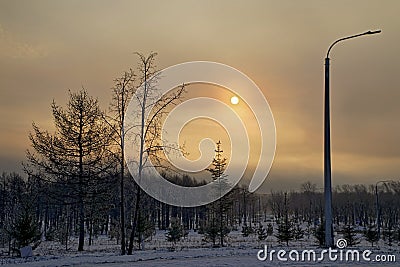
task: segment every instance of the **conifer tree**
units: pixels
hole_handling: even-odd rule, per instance
[[[259,241],[261,241],[265,240],[268,236],[268,234],[266,230],[260,222],[259,225],[257,229],[257,236]]]
[[[218,227],[219,238],[221,247],[224,246],[224,238],[230,231],[226,224],[226,214],[231,205],[230,195],[228,194],[225,196],[219,198],[218,203],[218,207],[216,207],[216,203],[212,203],[210,207],[211,207],[212,213],[219,215],[217,216],[212,215],[212,224],[209,226],[211,235],[215,232],[215,227]],[[217,148],[215,151],[215,156],[213,160],[211,168],[207,169],[211,174],[214,181],[217,181],[219,194],[221,195],[222,187],[227,186],[227,182],[223,175],[225,170],[227,160],[222,155],[223,151],[221,147],[221,143],[219,140],[217,143]]]
[[[202,231],[204,236],[204,240],[212,243],[214,248],[216,245],[216,241],[219,236],[219,233],[220,227],[216,219],[214,218],[210,219],[207,224],[203,227]]]
[[[318,245],[321,247],[324,245],[325,239],[325,225],[323,221],[315,228],[314,232],[314,236],[317,240]]]
[[[378,242],[379,239],[378,234],[378,233],[375,226],[373,225],[369,225],[364,231],[364,236],[366,240],[367,241],[371,243],[371,246],[374,246],[374,243]]]
[[[383,229],[383,236],[385,241],[388,246],[392,246],[394,240],[395,234],[395,232],[392,223],[388,223],[387,227]]]
[[[301,227],[300,224],[296,224],[296,226],[294,228],[294,239],[298,241],[299,240],[301,240],[304,236],[304,231]]]
[[[271,223],[270,222],[267,226],[267,234],[268,236],[272,236],[273,234],[273,227]]]
[[[28,210],[24,209],[21,213],[16,219],[11,228],[11,237],[16,239],[16,243],[18,248],[20,248],[30,245],[35,249],[40,243],[40,239],[41,235],[38,222],[35,219],[32,213]]]
[[[343,238],[347,240],[348,247],[349,246],[353,246],[359,243],[360,243],[359,239],[357,236],[357,234],[353,226],[349,225],[347,225],[343,228],[342,233],[343,231]]]
[[[29,175],[54,186],[53,198],[65,204],[77,204],[79,217],[79,232],[78,251],[82,251],[84,247],[86,210],[88,204],[95,198],[96,203],[110,192],[110,186],[114,185],[113,180],[108,171],[114,168],[116,163],[108,148],[113,134],[105,122],[97,100],[88,95],[87,90],[83,89],[75,93],[70,92],[69,100],[65,108],[58,105],[53,101],[52,106],[55,128],[54,134],[41,130],[37,125],[33,124],[33,131],[29,136],[34,151],[27,151],[28,165],[25,166],[25,170]]]
[[[244,237],[248,237],[250,235],[254,233],[254,229],[250,226],[249,226],[246,224],[245,223],[242,227],[242,234]]]
[[[276,237],[277,238],[279,242],[283,242],[286,243],[287,246],[289,246],[289,241],[293,240],[294,238],[294,231],[292,222],[287,218],[283,218],[285,219],[279,221],[278,224],[277,232]]]
[[[180,241],[183,236],[183,228],[178,219],[179,218],[174,218],[171,223],[171,226],[166,234],[167,241],[172,242],[173,246],[175,247],[177,241]]]
[[[294,239],[294,228],[292,220],[289,217],[288,205],[287,200],[287,193],[285,193],[284,196],[284,217],[278,220],[278,227],[276,236],[279,242],[285,242],[288,247],[290,241]]]

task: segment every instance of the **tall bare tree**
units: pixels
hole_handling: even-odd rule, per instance
[[[55,129],[53,134],[42,130],[34,123],[33,130],[29,135],[33,151],[27,150],[27,156],[28,164],[25,168],[29,174],[48,182],[60,185],[60,192],[65,201],[78,204],[79,216],[79,234],[78,251],[83,251],[84,247],[85,227],[85,207],[90,200],[95,197],[98,199],[99,195],[108,191],[109,187],[104,184],[110,185],[112,181],[109,176],[109,169],[114,167],[113,159],[108,148],[112,135],[110,128],[103,120],[103,113],[100,109],[97,100],[88,95],[87,90],[83,89],[75,93],[70,93],[66,108],[62,108],[53,101],[52,107]]]
[[[150,159],[155,161],[159,160],[158,151],[165,149],[161,140],[163,116],[167,113],[169,108],[179,102],[185,90],[184,84],[180,87],[169,94],[163,96],[159,100],[159,90],[157,87],[157,82],[159,78],[155,62],[157,54],[153,52],[146,56],[136,52],[139,59],[137,70],[138,74],[137,79],[143,90],[135,90],[133,97],[136,97],[139,103],[139,108],[140,124],[135,127],[138,133],[139,147],[139,159],[137,176],[141,179],[145,162]],[[137,185],[134,218],[129,242],[128,255],[132,254],[135,236],[138,235],[140,244],[141,238],[141,234],[136,231],[142,228],[137,225],[141,222],[141,215],[140,206],[142,190]],[[149,110],[150,118],[145,118]]]
[[[125,136],[126,132],[124,128],[124,121],[126,116],[126,112],[129,102],[135,91],[135,75],[132,69],[128,71],[125,71],[122,76],[114,80],[114,85],[112,89],[113,94],[112,97],[112,101],[110,105],[111,116],[107,116],[106,120],[115,132],[116,137],[115,141],[117,148],[115,152],[119,161],[120,191],[120,221],[121,243],[121,254],[126,255],[126,234],[125,211],[125,159],[124,154]]]

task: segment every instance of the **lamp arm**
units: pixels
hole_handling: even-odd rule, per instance
[[[346,37],[342,38],[339,39],[332,43],[328,49],[326,58],[329,58],[329,54],[334,45],[338,43],[339,42],[350,39],[365,35],[367,35],[376,34],[381,32],[381,30],[378,30],[374,31],[369,31],[362,33]]]

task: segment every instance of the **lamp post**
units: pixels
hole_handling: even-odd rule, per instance
[[[324,185],[325,207],[325,247],[333,247],[333,236],[332,213],[332,195],[331,172],[331,154],[330,127],[330,94],[329,89],[330,81],[330,61],[329,54],[334,45],[342,41],[366,35],[370,35],[379,33],[382,31],[379,30],[375,31],[368,31],[363,33],[341,38],[332,43],[329,48],[325,60],[325,84],[324,117]]]
[[[379,201],[378,188],[378,184],[381,183],[394,182],[391,180],[384,180],[376,182],[375,187],[376,206],[376,220],[377,230],[378,240],[380,237],[380,214]]]

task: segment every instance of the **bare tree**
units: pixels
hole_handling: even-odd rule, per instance
[[[143,90],[135,90],[134,96],[138,101],[139,105],[138,109],[140,118],[140,125],[134,126],[138,131],[139,146],[138,169],[137,176],[141,179],[146,161],[151,160],[158,162],[157,166],[162,168],[161,159],[158,154],[159,151],[169,149],[163,145],[163,140],[161,140],[162,128],[162,122],[164,115],[168,113],[168,109],[172,106],[176,105],[180,100],[185,90],[185,85],[183,85],[169,94],[163,96],[159,100],[159,92],[157,86],[157,82],[159,77],[156,69],[155,60],[157,53],[152,52],[148,56],[138,53],[136,53],[139,58],[139,63],[137,68],[138,72],[138,80]],[[128,255],[132,254],[135,235],[138,234],[139,239],[138,242],[141,243],[141,233],[136,231],[142,228],[137,225],[142,221],[140,207],[142,189],[137,185],[134,218],[129,242]],[[145,118],[148,111],[150,115],[149,118]],[[125,129],[126,132],[131,129]]]
[[[56,130],[54,134],[41,130],[33,123],[33,131],[29,135],[33,151],[27,151],[28,164],[24,168],[29,174],[45,181],[59,185],[61,195],[65,200],[78,205],[79,215],[79,234],[78,251],[83,251],[85,231],[85,207],[90,200],[109,190],[109,186],[112,182],[108,174],[109,169],[115,167],[108,149],[112,135],[110,129],[103,119],[103,113],[100,109],[97,100],[89,96],[86,90],[83,89],[75,93],[70,93],[69,101],[65,109],[59,106],[53,101],[52,110]]]
[[[124,121],[126,116],[126,112],[129,102],[135,91],[135,75],[132,69],[128,71],[125,71],[121,77],[115,79],[114,82],[112,101],[110,107],[110,111],[113,113],[111,117],[107,116],[106,120],[114,131],[116,136],[115,142],[117,146],[116,152],[120,168],[119,170],[120,182],[120,221],[121,243],[121,254],[126,255],[126,234],[125,211],[125,159],[124,154],[125,136],[126,132],[124,129]]]

